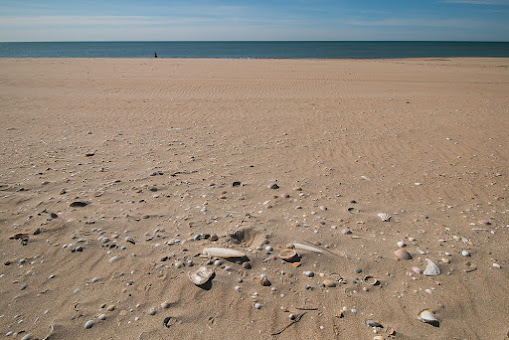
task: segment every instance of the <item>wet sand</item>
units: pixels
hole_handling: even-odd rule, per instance
[[[509,166],[509,59],[327,60],[208,60],[148,59],[0,59],[0,295],[0,332],[9,338],[60,339],[358,339],[505,339],[509,330],[508,186]],[[208,247],[232,248],[248,255],[243,260],[210,259],[199,254]],[[215,275],[203,288],[192,284],[187,274],[203,266],[215,269]],[[278,253],[294,243],[314,246],[320,253],[296,248],[299,258],[292,263],[279,259]],[[438,327],[419,321],[416,314],[429,308],[440,323]],[[428,259],[440,267],[440,276],[423,275]],[[412,259],[396,261],[394,253],[403,243]],[[368,327],[366,320],[378,321],[383,327]],[[271,285],[259,284],[263,274]],[[378,213],[392,216],[384,223]]]

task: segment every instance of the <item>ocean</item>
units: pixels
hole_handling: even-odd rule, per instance
[[[440,57],[509,57],[509,42],[364,42],[348,42],[344,41],[324,42],[313,42],[8,42],[0,43],[0,58],[149,58],[153,58],[156,51],[159,58],[262,58],[285,59],[334,59],[357,58],[366,59]]]

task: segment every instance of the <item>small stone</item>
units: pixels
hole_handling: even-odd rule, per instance
[[[111,304],[113,305],[109,305],[106,309],[108,310],[106,311],[111,311],[115,310],[116,306],[115,304]]]
[[[20,339],[23,340],[28,340],[32,339],[32,334],[28,333],[30,334],[26,334],[23,338]]]
[[[250,263],[251,262],[243,262],[242,265],[243,268],[246,269],[251,269],[252,267]]]
[[[468,251],[464,250],[461,252],[462,256],[466,257],[470,257],[471,255]]]
[[[327,279],[326,278],[323,282],[323,285],[327,287],[335,287],[336,285],[336,284],[333,280]]]
[[[343,236],[344,235],[348,235],[353,233],[352,232],[350,229],[346,228],[345,227],[342,231]]]
[[[94,326],[94,322],[93,320],[89,320],[85,323],[84,327],[85,329],[89,329],[93,327]]]
[[[279,186],[276,184],[274,183],[270,185],[267,187],[270,189],[279,189]]]
[[[105,320],[107,318],[105,314],[99,314],[98,317],[99,320]]]
[[[170,303],[166,301],[161,304],[161,308],[166,309],[170,307]]]
[[[214,242],[218,240],[218,236],[215,234],[214,234],[210,236],[210,241]]]
[[[314,275],[314,272],[310,271],[304,271],[303,274],[308,277],[314,277],[315,273]]]
[[[265,250],[269,252],[273,251],[273,247],[269,245],[265,247]]]
[[[26,289],[28,285],[27,284],[23,284],[20,288],[20,290],[25,290]]]
[[[254,307],[257,309],[261,309],[262,307],[263,306],[259,303],[255,303]]]
[[[502,267],[497,263],[493,263],[493,267],[500,269]]]
[[[398,241],[397,244],[399,248],[403,248],[407,246],[406,245],[404,241]]]
[[[155,316],[156,312],[155,308],[151,308],[148,312],[148,314],[153,316],[154,314]]]
[[[113,263],[119,260],[119,257],[117,256],[113,256],[113,257],[109,259],[109,263]]]
[[[354,272],[358,274],[361,273],[362,273],[362,269],[361,268],[358,268],[354,269]]]

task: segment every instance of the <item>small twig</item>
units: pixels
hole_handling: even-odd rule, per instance
[[[296,323],[300,321],[301,319],[307,312],[303,312],[295,316],[295,319],[290,323],[278,331],[271,334],[273,336],[279,335],[291,326]]]
[[[316,307],[294,307],[298,310],[317,310],[320,308]]]

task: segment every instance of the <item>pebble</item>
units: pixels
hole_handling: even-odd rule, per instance
[[[111,304],[113,305],[109,305],[106,309],[108,310],[106,311],[111,311],[115,310],[116,306],[117,305]]]
[[[308,277],[314,277],[315,273],[314,275],[314,272],[310,271],[306,271],[302,273],[304,274],[304,275]]]
[[[161,308],[166,309],[170,307],[170,303],[166,301],[162,303],[161,304]]]
[[[32,339],[32,334],[28,333],[30,334],[26,334],[23,338],[20,339],[23,340],[28,340]]]
[[[26,289],[28,285],[27,284],[23,284],[20,288],[20,290],[25,290]]]
[[[271,189],[279,189],[279,186],[278,185],[274,183],[274,184],[269,185],[268,188]]]
[[[261,309],[262,305],[259,303],[255,303],[254,307],[257,309]]]
[[[345,227],[342,231],[343,236],[344,235],[348,235],[353,233],[352,232],[350,229],[346,228]]]
[[[323,282],[323,285],[327,287],[335,287],[336,285],[336,284],[333,280],[327,279],[326,278]]]
[[[105,314],[99,314],[98,317],[99,320],[105,320],[107,318]]]
[[[119,257],[117,256],[113,256],[113,257],[109,259],[109,263],[113,263],[119,260]]]
[[[273,247],[269,245],[270,246],[266,246],[265,249],[265,250],[269,252],[273,251]]]
[[[502,267],[497,263],[493,263],[493,267],[500,269]]]
[[[155,315],[156,314],[156,310],[153,308],[151,308],[148,312],[149,315]]]
[[[98,281],[100,280],[96,277],[95,277],[90,281],[93,283],[97,282]]]
[[[471,256],[471,255],[468,251],[464,250],[461,252],[462,256],[467,257]]]
[[[407,246],[406,245],[404,241],[401,241],[397,242],[397,244],[399,248],[403,248]]]
[[[94,322],[93,320],[89,320],[85,323],[84,327],[85,329],[89,329],[93,327],[94,326]]]
[[[362,271],[362,269],[358,268],[354,269],[354,272],[357,273],[361,273]]]

